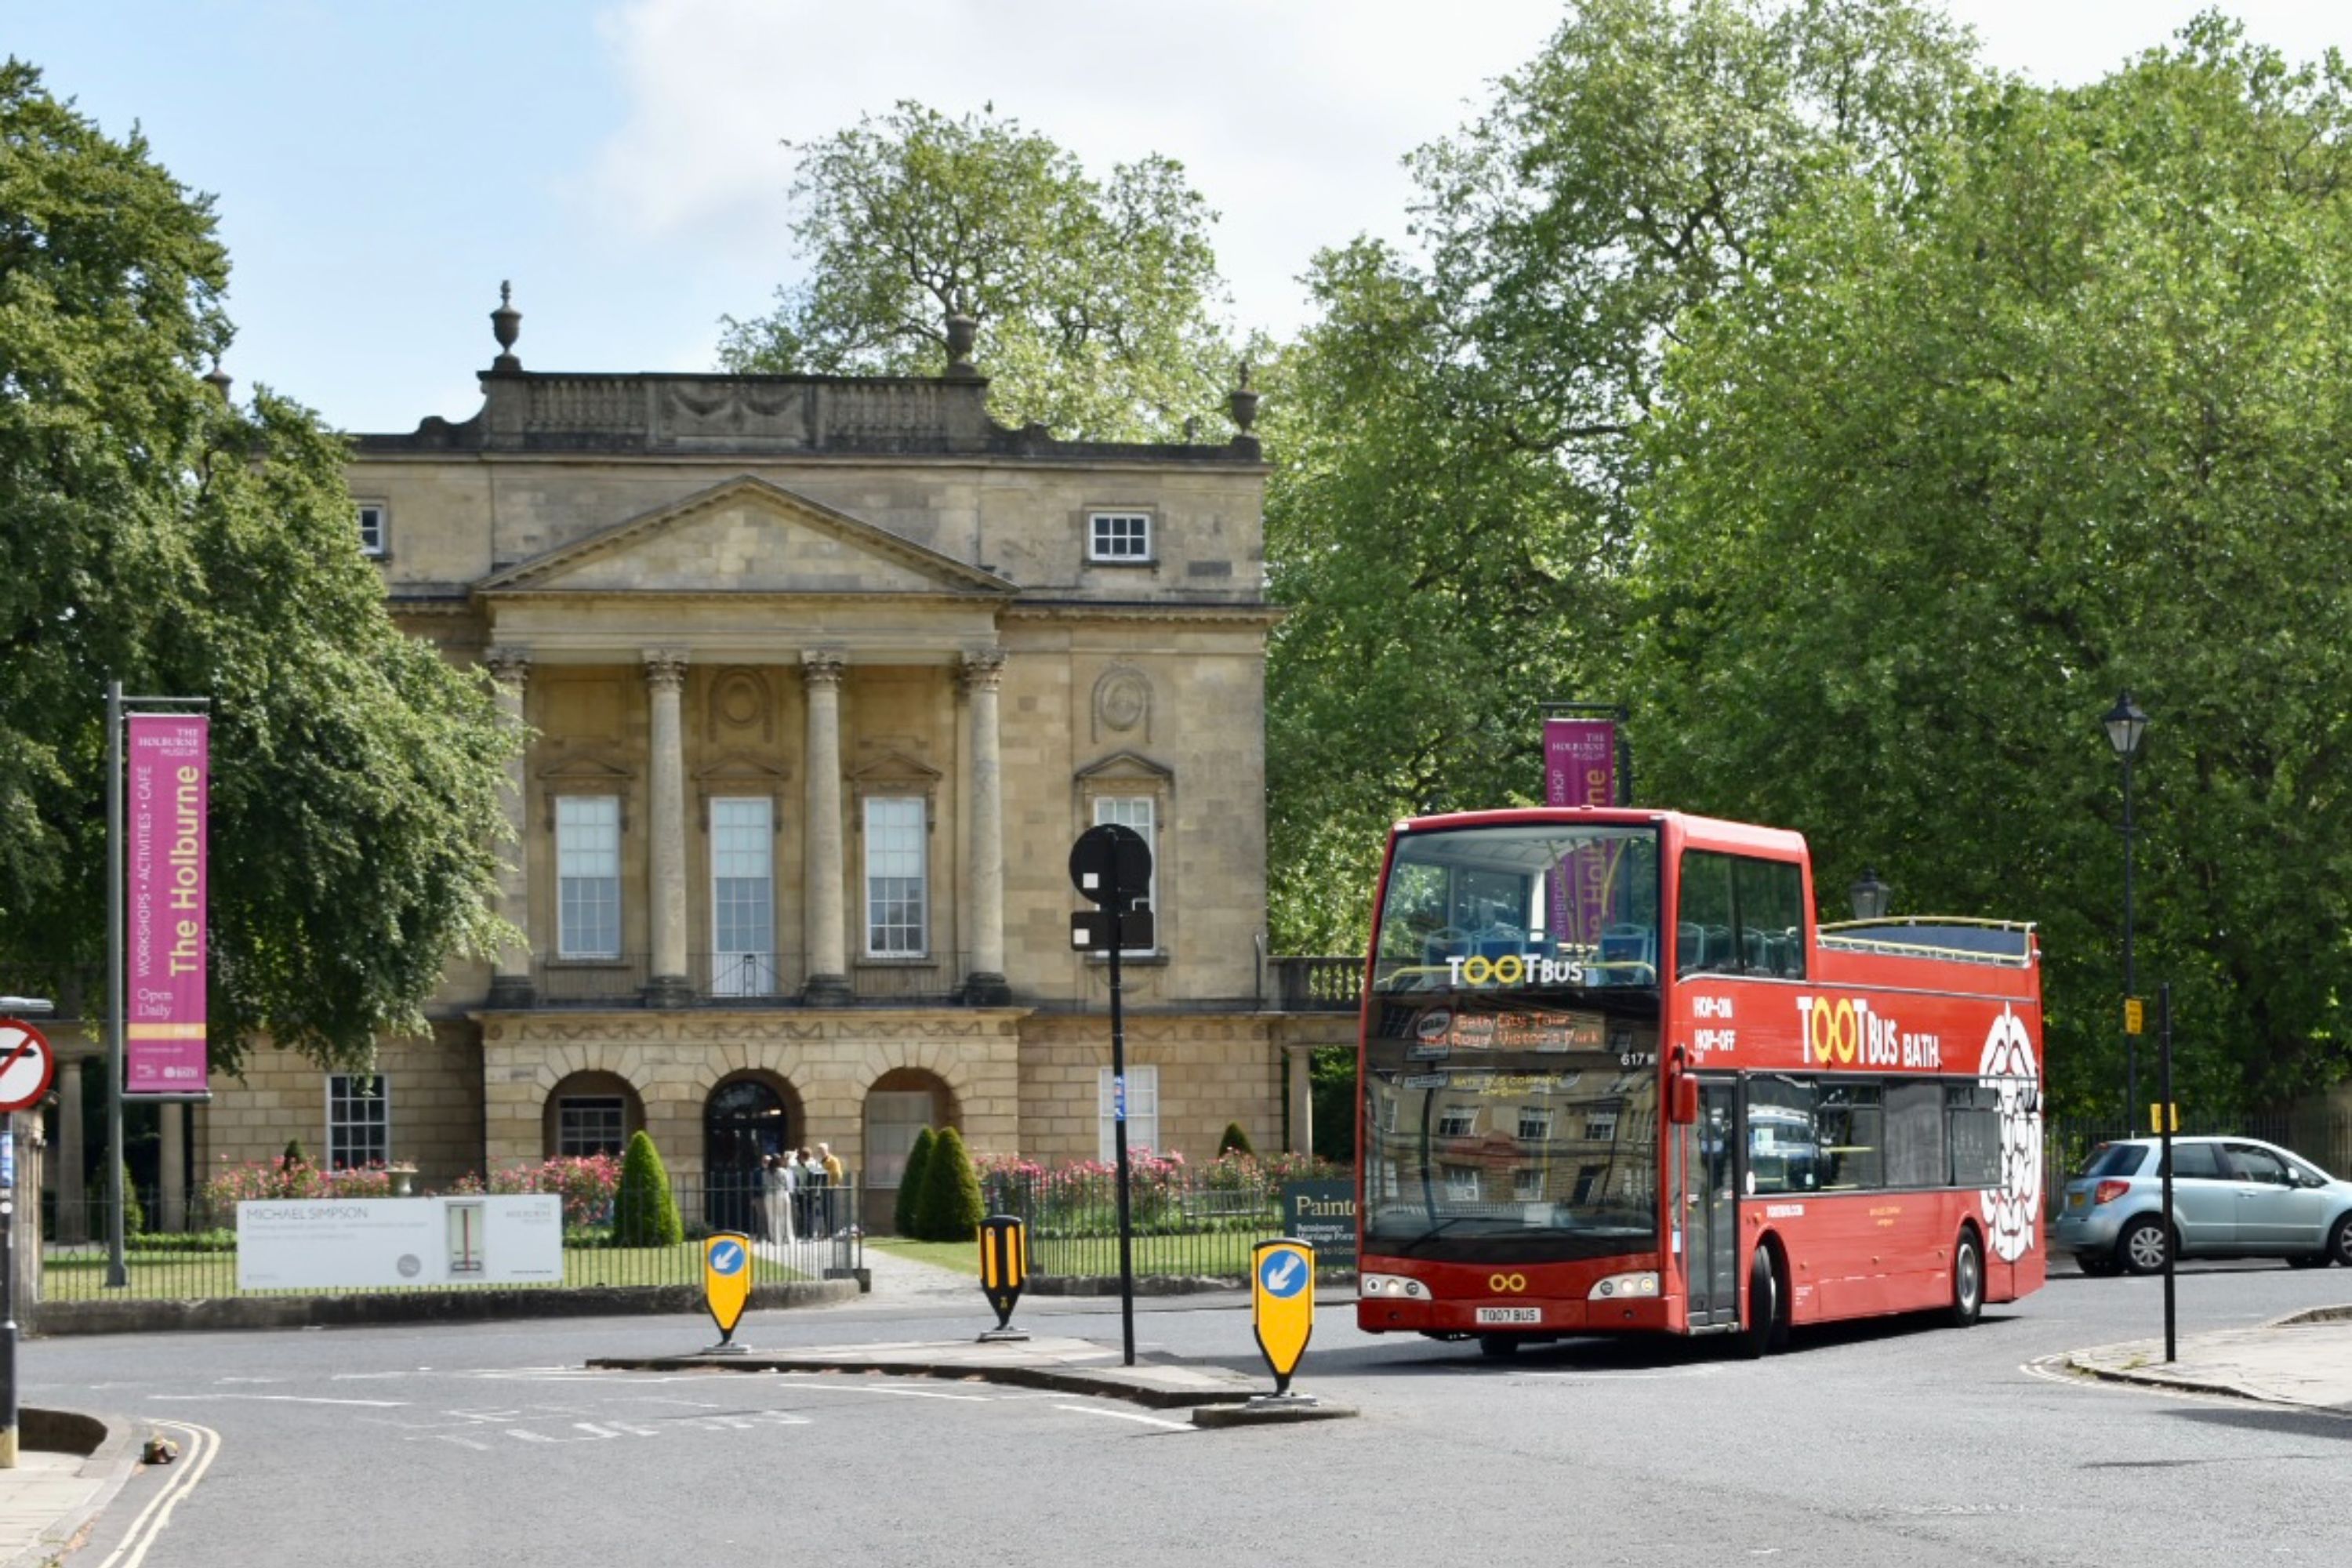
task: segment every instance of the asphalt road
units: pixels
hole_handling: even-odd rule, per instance
[[[1964,1333],[1903,1321],[1800,1332],[1790,1353],[1749,1363],[1701,1342],[1580,1341],[1488,1363],[1471,1346],[1359,1335],[1347,1306],[1324,1308],[1298,1385],[1360,1407],[1358,1420],[1211,1433],[1126,1404],[964,1383],[829,1375],[585,1373],[587,1356],[698,1350],[711,1334],[691,1318],[48,1341],[24,1348],[25,1400],[189,1425],[192,1447],[180,1465],[143,1471],[73,1568],[275,1564],[1006,1563],[2186,1563],[2352,1561],[2352,1421],[2078,1383],[2043,1363],[2069,1349],[2161,1332],[2157,1282],[2068,1278]],[[2252,1322],[2301,1306],[2352,1300],[2352,1274],[2252,1265],[2183,1274],[2183,1331]],[[741,1337],[764,1347],[968,1337],[991,1321],[975,1292],[971,1310],[863,1305],[752,1317]],[[1222,1298],[1147,1303],[1137,1318],[1140,1349],[1256,1368],[1244,1304]],[[1024,1302],[1021,1321],[1117,1343],[1117,1301]]]

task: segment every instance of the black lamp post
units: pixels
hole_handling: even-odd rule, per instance
[[[2133,813],[2132,763],[2148,723],[2147,716],[2135,703],[2127,689],[2102,721],[2111,743],[2122,764],[2124,814],[2121,828],[2125,847],[2123,942],[2124,988],[2126,1004],[2136,993],[2133,948],[2135,841],[2136,828]],[[2137,1103],[2136,1037],[2126,1028],[2126,1115],[2127,1126],[2136,1120]]]
[[[1888,910],[1892,891],[1891,886],[1881,880],[1874,868],[1865,868],[1861,878],[1851,886],[1850,894],[1854,917],[1858,920],[1874,920],[1883,918]]]

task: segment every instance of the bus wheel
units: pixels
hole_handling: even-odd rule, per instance
[[[1980,1318],[1985,1294],[1983,1253],[1974,1231],[1964,1230],[1955,1249],[1952,1270],[1953,1298],[1949,1311],[1950,1326],[1964,1329],[1974,1325]]]
[[[1504,1360],[1515,1357],[1520,1349],[1521,1341],[1517,1335],[1495,1333],[1478,1335],[1481,1354],[1487,1359]]]
[[[1785,1345],[1788,1331],[1787,1309],[1770,1247],[1759,1246],[1753,1255],[1748,1295],[1748,1313],[1738,1340],[1741,1354],[1752,1359]]]

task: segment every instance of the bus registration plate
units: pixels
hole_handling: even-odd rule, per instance
[[[1541,1310],[1535,1307],[1480,1307],[1475,1310],[1475,1321],[1480,1324],[1539,1324],[1541,1321]]]

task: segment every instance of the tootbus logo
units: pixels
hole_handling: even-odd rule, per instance
[[[1940,1037],[1932,1031],[1905,1032],[1892,1015],[1882,1013],[1863,998],[1801,995],[1796,998],[1808,1065],[1898,1067],[1935,1070],[1942,1067]]]

